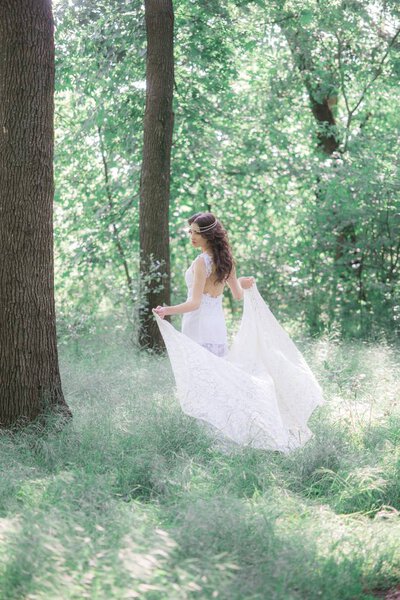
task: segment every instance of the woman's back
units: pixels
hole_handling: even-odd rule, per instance
[[[211,272],[207,276],[204,289],[204,293],[213,297],[217,297],[222,295],[225,286],[225,282],[218,282],[216,276],[216,270],[215,263],[210,255],[211,261]]]
[[[186,272],[185,279],[190,293],[193,284],[194,272],[194,263],[199,260],[204,260],[206,269],[206,279],[203,294],[216,298],[220,297],[223,293],[225,282],[216,282],[216,268],[213,259],[209,253],[203,252],[194,260],[189,268]]]
[[[218,356],[224,356],[227,351],[227,334],[222,303],[222,295],[224,287],[224,282],[215,283],[215,266],[212,258],[208,253],[203,252],[194,260],[186,272],[185,278],[188,289],[188,298],[191,298],[194,279],[194,265],[196,261],[204,261],[206,272],[206,281],[201,300],[200,307],[196,310],[184,314],[182,321],[182,332],[192,339]]]

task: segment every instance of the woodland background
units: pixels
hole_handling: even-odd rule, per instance
[[[400,188],[398,146],[400,119],[397,100],[400,69],[399,7],[396,1],[372,2],[334,0],[328,3],[295,1],[281,2],[214,0],[205,2],[175,1],[175,44],[174,127],[171,170],[170,235],[172,302],[182,302],[185,292],[183,274],[193,256],[186,233],[186,218],[196,211],[212,209],[227,228],[240,274],[254,274],[260,291],[278,317],[294,329],[314,336],[330,330],[341,336],[394,339],[400,331]],[[60,335],[76,336],[110,315],[136,329],[139,298],[139,197],[145,87],[146,32],[141,2],[119,0],[71,2],[55,2],[57,59],[56,108],[56,284]],[[227,316],[234,315],[238,306],[226,295]]]

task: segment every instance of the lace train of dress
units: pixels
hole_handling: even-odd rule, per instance
[[[224,437],[242,446],[287,452],[303,445],[312,435],[306,423],[314,409],[323,402],[322,390],[299,350],[272,314],[259,293],[255,283],[251,288],[244,290],[244,301],[243,314],[239,329],[229,350],[220,356],[210,350],[204,340],[177,331],[172,325],[154,314],[166,346],[176,382],[178,399],[184,412],[211,425]],[[195,314],[190,333],[198,332],[198,318]],[[210,315],[208,301],[201,302],[201,310]]]

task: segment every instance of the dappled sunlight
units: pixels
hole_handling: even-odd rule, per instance
[[[15,516],[13,517],[8,517],[0,518],[0,543],[3,544],[0,554],[4,552],[5,545],[10,534],[14,533],[17,531],[20,520],[21,517]],[[4,561],[4,556],[3,559]]]
[[[267,585],[274,598],[288,597],[296,589],[309,598],[317,588],[325,598],[365,598],[365,591],[392,585],[399,575],[400,561],[398,544],[400,500],[398,484],[400,463],[398,426],[400,415],[395,401],[398,351],[393,347],[324,340],[303,342],[318,379],[324,383],[328,403],[316,411],[309,423],[315,435],[305,446],[288,455],[238,447],[233,452],[222,451],[209,430],[180,411],[167,358],[136,353],[122,344],[103,352],[93,339],[83,359],[67,352],[61,357],[67,393],[75,418],[62,432],[50,428],[39,436],[34,427],[18,434],[1,435],[0,459],[5,475],[0,482],[0,497],[2,503],[0,573],[10,596],[17,589],[40,599],[50,598],[59,585],[66,585],[81,598],[90,595],[95,586],[108,587],[111,597],[123,597],[127,588],[131,598],[166,596],[185,599],[192,594],[211,599],[217,589],[221,598],[240,600],[247,595],[261,595]],[[384,391],[377,402],[382,409],[370,411],[371,383],[384,379]],[[368,384],[358,374],[367,372]],[[51,564],[52,576],[45,575]],[[329,595],[333,585],[336,596]]]

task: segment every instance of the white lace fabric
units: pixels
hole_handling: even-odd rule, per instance
[[[239,329],[228,351],[225,323],[222,310],[222,296],[202,301],[200,309],[184,315],[191,315],[182,329],[183,333],[179,332],[168,322],[155,315],[168,352],[177,387],[177,395],[184,412],[209,424],[225,438],[243,446],[287,452],[303,445],[311,436],[307,423],[312,411],[323,402],[322,390],[299,350],[272,314],[259,293],[255,283],[251,288],[244,291],[244,303],[243,314]],[[187,271],[186,278],[190,294],[191,278]],[[204,335],[214,335],[214,339],[204,340]]]
[[[205,263],[206,271],[206,276],[208,277],[211,275],[212,271],[212,265],[213,259],[208,253],[204,252],[199,255],[196,260],[200,260],[203,259]]]
[[[224,356],[227,354],[228,350],[228,345],[226,344],[221,344],[203,343],[202,346],[214,354],[220,357]]]
[[[196,342],[219,356],[224,356],[228,349],[228,340],[222,302],[223,295],[213,296],[208,293],[203,293],[201,300],[200,307],[196,310],[188,313],[184,313],[182,320],[182,332]],[[188,290],[188,299],[192,298],[192,290],[194,278],[194,260],[192,264],[185,273],[185,279]],[[213,260],[211,256],[204,252],[197,257],[196,260],[204,260],[207,278],[209,278],[212,272],[212,264]]]

